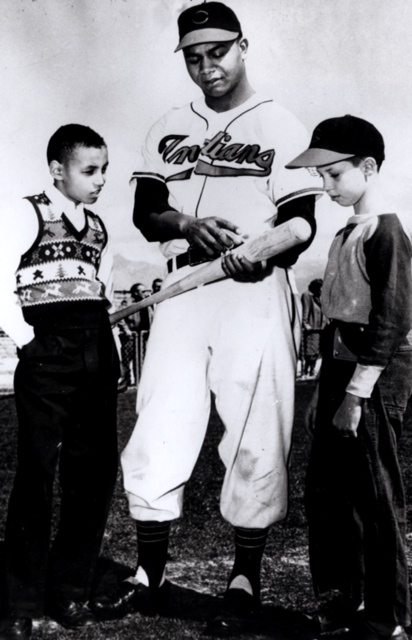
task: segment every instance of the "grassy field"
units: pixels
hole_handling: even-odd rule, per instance
[[[86,632],[67,632],[47,618],[36,622],[34,639],[140,640],[204,640],[205,621],[218,609],[219,597],[224,591],[233,556],[232,528],[221,519],[219,511],[219,495],[223,471],[216,450],[222,432],[221,423],[214,412],[210,421],[208,434],[194,473],[186,489],[184,517],[173,525],[168,568],[168,577],[172,584],[170,603],[164,615],[151,618],[131,614],[121,621],[103,623]],[[314,606],[308,563],[305,519],[303,509],[304,478],[311,439],[303,427],[304,410],[312,391],[313,382],[297,383],[297,404],[293,446],[290,464],[290,506],[287,519],[272,529],[263,562],[262,581],[263,608],[255,628],[242,635],[243,640],[314,640],[317,635],[309,616]],[[100,587],[125,575],[134,567],[136,554],[134,523],[130,520],[119,471],[118,481],[103,545],[100,564]],[[2,420],[0,456],[0,539],[3,539],[6,509],[15,467],[16,423],[13,397],[2,397],[0,403]],[[412,531],[412,407],[406,421],[404,437],[401,446],[401,459],[404,470],[409,504],[409,530]],[[135,423],[135,392],[130,390],[120,396],[118,417],[120,448],[124,446]],[[56,486],[56,510],[59,502],[58,490]]]

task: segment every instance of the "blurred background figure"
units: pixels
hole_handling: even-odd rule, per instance
[[[134,344],[133,371],[136,383],[138,383],[146,349],[146,345],[150,330],[153,313],[153,307],[146,307],[140,311],[129,316],[125,320],[126,323],[133,336]],[[146,297],[151,294],[151,290],[144,284],[140,283],[136,283],[131,286],[130,293],[132,305],[142,300]]]
[[[118,323],[119,336],[121,348],[121,377],[118,384],[118,393],[124,391],[130,386],[137,385],[140,375],[146,349],[146,345],[150,330],[150,328],[153,318],[155,305],[152,305],[127,317]],[[123,299],[120,304],[120,308],[139,302],[153,293],[160,291],[163,280],[160,278],[155,278],[152,283],[152,289],[148,288],[145,284],[139,282],[132,285],[129,292],[131,300]]]
[[[135,343],[134,336],[125,319],[118,322],[118,334],[120,342],[121,361],[120,362],[121,376],[118,383],[118,393],[126,391],[128,387],[135,383],[134,368],[134,357]],[[128,301],[124,298],[120,304],[120,308],[128,306]]]
[[[153,294],[158,292],[159,291],[160,291],[163,281],[161,278],[155,278],[152,283],[152,292]]]
[[[327,321],[322,311],[320,299],[323,281],[322,279],[313,279],[308,286],[308,291],[304,292],[301,297],[302,305],[302,331],[301,354],[300,358],[302,362],[300,376],[302,378],[311,378],[315,376],[316,372],[316,365],[321,353],[320,354],[321,333]]]
[[[134,332],[138,332],[144,330],[149,330],[150,325],[148,309],[147,308],[128,316],[125,320],[130,330]],[[146,296],[145,292],[147,289],[146,285],[139,283],[134,283],[130,289],[131,303],[133,304],[141,301]]]

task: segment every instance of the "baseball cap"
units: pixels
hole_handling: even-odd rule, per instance
[[[234,40],[242,33],[239,21],[233,10],[222,3],[218,2],[205,2],[202,4],[190,7],[181,13],[178,19],[179,37],[179,43],[175,51],[176,52],[188,46],[210,42],[222,42]]]
[[[286,168],[314,167],[326,165],[341,161],[355,156],[372,157],[380,164],[385,158],[383,137],[373,124],[360,118],[350,115],[324,120],[314,130],[309,148],[287,164]]]

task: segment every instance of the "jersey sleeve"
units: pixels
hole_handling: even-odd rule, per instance
[[[301,123],[293,117],[283,123],[281,130],[278,135],[278,140],[276,146],[275,166],[271,180],[272,194],[273,200],[278,208],[286,203],[303,196],[312,195],[319,196],[324,193],[321,179],[314,168],[304,168],[291,170],[284,167],[296,153],[297,155],[307,148],[309,141],[309,137],[307,132]]]
[[[159,146],[164,130],[164,118],[152,126],[149,132],[137,158],[135,170],[132,175],[131,182],[135,189],[133,217],[133,223],[149,241],[156,240],[152,235],[151,226],[149,222],[149,214],[153,213],[160,214],[166,211],[174,210],[169,204],[169,191],[165,181],[164,169],[159,150]]]
[[[163,136],[165,117],[153,124],[150,130],[137,157],[134,170],[131,179],[132,185],[137,179],[144,178],[149,178],[158,181],[163,184],[165,184],[164,166],[162,160],[161,154],[159,152],[159,145]]]

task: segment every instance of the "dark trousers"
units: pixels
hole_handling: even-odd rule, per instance
[[[36,337],[20,351],[15,377],[15,395],[19,427],[18,440],[18,465],[9,505],[5,539],[6,555],[6,586],[9,615],[36,617],[43,613],[44,599],[49,595],[59,599],[88,600],[118,467],[116,416],[117,381],[119,374],[118,359],[109,322],[105,313],[98,328],[76,329],[46,333],[36,329]],[[60,516],[53,544],[50,550],[53,487],[57,466],[59,466],[60,498]]]
[[[401,434],[403,417],[412,389],[412,351],[408,344],[398,350],[376,384],[371,398],[364,401],[361,421],[356,439],[344,439],[333,429],[332,420],[345,395],[345,389],[354,371],[355,363],[333,359],[331,335],[326,340],[321,372],[317,418],[307,475],[306,507],[309,529],[310,563],[315,593],[319,597],[339,591],[355,608],[364,600],[367,620],[393,625],[407,625],[410,621],[410,611],[407,562],[405,546],[406,516],[404,490],[397,454],[397,443]]]

